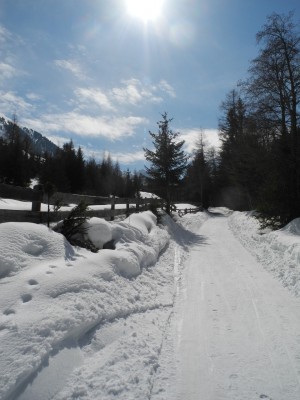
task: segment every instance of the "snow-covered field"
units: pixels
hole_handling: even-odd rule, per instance
[[[300,252],[299,221],[295,221],[283,230],[263,235],[259,234],[257,222],[249,213],[231,213],[224,208],[205,213],[188,214],[181,218],[164,216],[159,226],[152,212],[135,213],[122,222],[109,222],[94,217],[88,221],[88,236],[100,250],[96,254],[69,244],[63,236],[43,226],[26,223],[0,223],[0,400],[94,399],[109,400],[115,399],[198,400],[199,391],[188,392],[187,383],[198,385],[202,381],[201,400],[261,399],[285,400],[280,394],[271,396],[273,380],[265,372],[266,386],[258,382],[252,394],[241,396],[250,381],[239,380],[240,371],[230,372],[230,390],[225,380],[223,364],[229,368],[221,355],[214,350],[218,365],[213,367],[217,374],[207,376],[213,365],[203,338],[200,345],[188,340],[207,332],[207,327],[189,317],[184,306],[193,309],[206,300],[204,295],[207,276],[202,274],[205,269],[211,274],[211,268],[205,267],[216,245],[221,250],[223,239],[224,245],[231,231],[231,246],[235,246],[233,233],[251,253],[254,258],[245,250],[238,250],[231,258],[236,269],[238,253],[249,254],[250,266],[253,259],[259,260],[255,268],[280,283],[280,287],[292,298],[293,307],[299,311]],[[288,381],[291,385],[288,400],[296,400],[300,390],[300,317],[294,320],[294,332],[288,332],[295,341],[293,350],[289,350],[294,377],[282,380],[283,391]],[[214,385],[211,376],[222,379],[223,396],[216,380],[219,392],[212,398],[207,385]],[[232,352],[240,333],[246,333],[233,323],[231,329],[236,328],[234,342],[222,345]],[[192,370],[204,371],[207,378],[194,383]],[[205,308],[206,322],[217,318],[217,305],[210,315]],[[217,332],[212,329],[208,334],[216,340],[222,336],[224,326]],[[246,359],[246,350],[238,342],[236,346],[241,353],[240,361]],[[102,249],[103,245],[113,239],[116,249]],[[206,293],[218,300],[220,293],[215,289]],[[249,310],[240,308],[239,316],[248,316]],[[248,366],[245,370],[254,379],[253,369]],[[188,278],[186,272],[195,270],[197,274]],[[197,362],[190,364],[186,360],[196,358]],[[281,372],[274,359],[272,366]],[[289,374],[287,364],[282,364],[286,370],[285,375]],[[225,282],[234,287],[235,280]],[[223,261],[220,255],[214,262]],[[208,305],[214,300],[208,297]],[[230,368],[237,367],[232,361]]]

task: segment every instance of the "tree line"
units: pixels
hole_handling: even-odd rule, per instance
[[[228,93],[221,105],[221,115],[219,121],[220,149],[216,150],[206,144],[204,135],[200,134],[193,154],[189,157],[183,150],[184,142],[179,139],[180,134],[170,128],[171,120],[166,113],[162,114],[162,119],[157,123],[158,127],[157,132],[149,132],[152,139],[153,149],[144,149],[147,163],[145,177],[135,172],[122,172],[117,162],[113,163],[109,155],[99,162],[94,159],[86,160],[80,147],[76,150],[72,141],[66,144],[53,155],[45,153],[41,156],[31,154],[29,145],[26,140],[21,143],[17,133],[17,124],[0,141],[0,179],[5,177],[9,184],[27,185],[31,177],[38,177],[41,183],[51,182],[61,191],[101,195],[116,195],[122,197],[130,197],[142,189],[152,192],[166,199],[168,212],[172,201],[184,200],[196,202],[206,208],[210,206],[226,206],[235,210],[256,210],[269,221],[282,225],[300,216],[300,130],[299,115],[300,93],[300,35],[297,24],[293,20],[293,14],[281,15],[273,13],[256,36],[260,48],[257,57],[250,62],[248,79],[242,81]]]
[[[24,187],[28,187],[33,179],[37,179],[40,185],[46,186],[50,183],[54,190],[62,192],[103,196],[114,195],[120,197],[133,197],[141,190],[142,184],[142,176],[139,172],[122,171],[118,162],[113,162],[110,155],[104,156],[102,160],[97,162],[94,158],[85,159],[84,153],[81,148],[75,149],[72,139],[66,143],[54,153],[45,152],[42,154],[36,154],[32,149],[30,138],[20,134],[20,129],[15,119],[13,123],[8,125],[4,133],[0,138],[0,182]]]
[[[175,149],[176,137],[167,124],[171,122],[164,113],[162,121],[158,122],[159,127],[158,134],[151,133],[155,152],[145,148],[145,157],[152,164],[148,171],[148,183],[167,198],[173,196],[174,200],[180,192],[183,199],[200,203],[206,208],[210,206],[226,206],[235,210],[257,210],[260,216],[272,224],[283,225],[291,220],[300,216],[300,132],[299,115],[300,93],[300,37],[298,26],[293,20],[293,14],[281,15],[275,13],[268,17],[266,23],[257,34],[257,42],[260,46],[258,55],[250,64],[248,77],[229,92],[221,105],[221,114],[219,122],[219,132],[221,143],[219,151],[208,147],[201,134],[189,163],[180,151],[184,143],[178,141]],[[168,131],[168,138],[173,145],[173,149],[165,138],[164,131]]]
[[[268,17],[265,24],[256,36],[257,42],[260,46],[258,55],[250,64],[248,79],[242,82],[228,94],[222,105],[222,115],[219,126],[222,143],[219,165],[220,196],[223,196],[223,204],[226,197],[229,204],[241,209],[256,209],[265,217],[282,225],[295,218],[300,216],[300,132],[299,115],[300,93],[300,35],[297,24],[293,20],[293,14],[281,15],[275,13]]]

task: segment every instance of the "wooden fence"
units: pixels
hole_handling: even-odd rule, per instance
[[[13,186],[12,185],[0,184],[0,197],[17,200],[31,202],[31,210],[12,210],[0,209],[0,223],[5,222],[24,222],[41,223],[52,222],[58,221],[63,219],[68,215],[70,211],[53,211],[53,207],[50,207],[50,212],[45,211],[41,211],[41,203],[48,203],[48,196],[41,190],[37,190]],[[49,198],[49,204],[52,206],[58,202],[63,205],[78,204],[82,201],[91,206],[100,205],[108,206],[104,209],[96,210],[90,209],[87,213],[88,217],[98,217],[113,221],[116,216],[121,215],[129,216],[130,213],[143,211],[149,208],[149,205],[154,203],[157,206],[161,206],[161,202],[156,199],[122,198],[81,195],[57,192]],[[125,205],[123,208],[115,207],[119,204]]]

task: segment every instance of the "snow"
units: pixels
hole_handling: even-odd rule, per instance
[[[259,231],[259,223],[252,215],[252,213],[246,213],[234,212],[229,219],[230,226],[233,231],[239,238],[243,244],[264,266],[264,267],[295,295],[300,297],[300,218],[295,219],[282,229],[263,234]]]
[[[140,191],[140,197],[143,199],[151,198],[155,199],[159,199],[160,198],[156,195],[155,194],[143,191]]]
[[[232,212],[224,208],[173,217],[164,216],[158,226],[155,217],[150,211],[132,215],[124,221],[110,222],[94,217],[86,222],[86,235],[99,250],[97,254],[70,245],[62,235],[43,226],[27,223],[0,223],[0,372],[0,400],[136,399],[169,400],[245,400],[249,399],[298,400],[300,396],[300,314],[299,310],[300,252],[299,219],[293,222],[281,230],[262,234],[256,220],[251,213]],[[5,200],[8,207],[13,207],[16,203]],[[113,243],[113,249],[106,246],[108,242]]]
[[[27,210],[27,211],[32,209],[32,202],[15,200],[3,198],[0,197],[0,209],[15,210]],[[106,204],[108,205],[89,205],[89,209],[96,210],[112,209],[111,208],[111,204]],[[69,204],[65,206],[61,206],[59,210],[62,211],[70,211],[74,206],[75,208],[76,204]],[[126,204],[120,204],[122,203],[118,204],[115,204],[115,208],[118,209],[126,209]],[[45,203],[41,203],[41,211],[47,211],[49,206]],[[135,205],[130,203],[130,207],[135,207]],[[50,206],[50,209],[53,209],[53,206]]]

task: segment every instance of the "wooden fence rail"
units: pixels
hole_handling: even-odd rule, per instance
[[[50,211],[49,216],[47,211],[41,211],[41,203],[48,203],[48,196],[41,190],[37,190],[13,186],[12,185],[0,184],[0,197],[24,201],[28,201],[32,203],[31,210],[12,210],[0,209],[0,223],[5,222],[23,222],[44,223],[48,222],[48,215],[50,222],[56,222],[66,217],[70,211]],[[148,208],[150,204],[155,204],[159,207],[162,203],[156,199],[122,198],[80,195],[67,193],[56,192],[49,200],[49,205],[54,205],[58,200],[60,204],[68,205],[69,204],[78,204],[82,201],[91,206],[98,205],[105,205],[109,207],[99,210],[90,209],[86,214],[90,217],[94,216],[112,221],[117,215],[124,215],[128,216],[133,212],[143,211]],[[116,204],[124,204],[123,208],[116,208]]]

